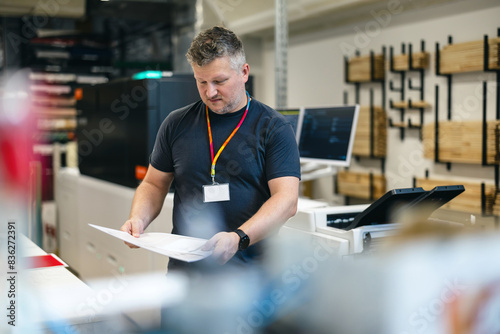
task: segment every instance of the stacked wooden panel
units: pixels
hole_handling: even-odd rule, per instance
[[[383,80],[385,76],[385,70],[384,55],[374,55],[374,78],[371,77],[371,56],[362,56],[351,58],[348,63],[348,81],[353,82],[369,82],[375,80]]]
[[[440,72],[443,74],[449,74],[484,70],[484,40],[476,41],[447,45],[440,52]],[[493,38],[488,39],[489,45],[489,54],[488,56],[489,68],[494,69],[500,69],[500,57],[499,50],[500,38]]]
[[[477,214],[482,214],[481,199],[481,183],[476,183],[468,182],[432,179],[422,179],[416,178],[416,186],[424,188],[426,190],[430,190],[436,186],[453,185],[464,185],[465,191],[449,202],[441,207],[446,209]],[[493,205],[496,192],[494,185],[485,185],[485,196],[486,214],[491,214],[493,210]]]
[[[370,184],[370,173],[365,173],[346,171],[339,171],[337,174],[337,187],[338,193],[347,196],[370,200],[370,186],[373,190],[373,199],[376,199],[384,195],[386,191],[386,181],[384,175],[373,175],[373,183]]]
[[[445,162],[451,162],[475,164],[482,164],[482,149],[483,145],[482,130],[483,123],[480,121],[472,121],[464,122],[450,121],[439,123],[439,142],[438,140],[439,149],[438,156],[440,161]],[[486,140],[486,160],[488,164],[494,164],[496,161],[496,148],[498,140],[495,130],[500,121],[492,120],[494,121],[487,121]],[[434,159],[435,145],[435,130],[434,123],[424,125],[423,131],[424,156],[429,159]]]
[[[371,144],[370,129],[371,127],[370,106],[361,106],[360,109],[353,148],[352,154],[358,156],[370,157]],[[374,106],[374,120],[373,133],[374,137],[373,150],[373,157],[385,157],[387,149],[387,116],[384,109],[381,107]]]
[[[429,67],[430,54],[427,52],[412,53],[412,61],[414,69],[425,69]],[[406,71],[410,70],[409,61],[409,54],[402,54],[400,55],[393,56],[393,66],[394,70],[399,71]]]
[[[494,203],[493,205],[492,214],[496,216],[500,216],[500,193],[498,190],[495,195]]]

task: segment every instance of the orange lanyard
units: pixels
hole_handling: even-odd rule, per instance
[[[215,157],[214,156],[213,142],[212,137],[210,120],[209,117],[208,106],[206,106],[206,113],[208,129],[210,146],[212,163],[211,166],[211,173],[212,183],[215,184],[215,168],[217,160],[222,152],[225,148],[228,143],[239,129],[245,118],[249,109],[250,99],[248,92],[246,93],[248,100],[247,104],[246,109],[239,123],[220,148]]]

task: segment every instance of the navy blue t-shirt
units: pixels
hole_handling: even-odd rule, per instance
[[[229,183],[230,201],[203,203],[203,185],[211,184],[211,157],[205,104],[201,101],[174,111],[167,116],[160,127],[150,161],[153,167],[164,172],[173,172],[175,184],[172,233],[208,239],[220,231],[233,231],[254,215],[270,196],[268,181],[275,178],[290,176],[300,178],[300,166],[298,150],[294,133],[290,124],[280,113],[252,98],[248,113],[241,126],[222,152],[217,161],[215,179],[216,183]],[[215,155],[242,118],[245,108],[236,112],[220,115],[209,110],[209,114]],[[236,256],[244,262],[249,258],[260,255],[261,251],[256,243],[243,252],[238,252]]]

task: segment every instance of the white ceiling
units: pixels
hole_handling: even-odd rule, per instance
[[[403,0],[399,1],[379,0],[287,0],[289,31],[290,35],[310,29],[317,29],[327,26],[331,27],[362,20],[373,19],[373,11],[389,10],[388,6],[405,7],[405,9],[415,9],[433,6],[449,2],[468,1],[466,0]],[[274,26],[275,14],[274,8],[275,0],[201,0],[203,4],[203,10],[212,12],[204,17],[210,17],[211,22],[206,24],[213,24],[222,23],[241,35],[245,34],[271,37]]]
[[[275,9],[275,0],[267,0],[204,0],[204,7],[213,10],[220,21],[242,34],[249,33],[274,27]],[[288,19],[290,24],[306,19],[310,20],[327,15],[333,12],[343,12],[379,2],[387,2],[387,0],[287,0],[288,12]]]

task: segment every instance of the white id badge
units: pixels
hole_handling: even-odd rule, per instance
[[[228,182],[224,184],[203,185],[204,198],[204,202],[206,203],[210,202],[229,201],[230,199],[229,186]]]

